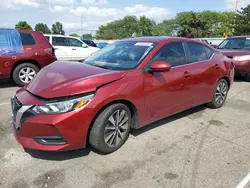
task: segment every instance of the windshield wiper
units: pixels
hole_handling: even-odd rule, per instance
[[[94,66],[101,68],[110,70],[111,68],[105,66],[93,65]]]

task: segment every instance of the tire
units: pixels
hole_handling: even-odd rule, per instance
[[[89,138],[89,144],[100,153],[107,154],[111,153],[119,149],[126,141],[128,139],[131,125],[131,113],[128,107],[124,104],[120,103],[117,103],[110,106],[109,106],[102,111],[95,120],[93,125],[90,131]],[[120,126],[117,120],[117,112],[119,116],[121,120],[120,119],[120,124],[126,119],[128,120],[122,125],[124,126]]]
[[[250,82],[250,73],[248,73],[244,76],[244,80],[248,82]]]
[[[212,101],[208,104],[208,107],[213,108],[219,108],[223,106],[226,100],[229,89],[229,87],[228,83],[225,79],[221,79],[217,84],[215,89]]]
[[[39,68],[35,65],[31,63],[23,63],[19,65],[14,69],[13,74],[12,76],[15,83],[20,86],[24,86],[28,84],[29,82],[33,80],[36,75],[39,71]],[[25,76],[24,73],[24,72],[28,74],[30,75],[28,76]],[[27,83],[26,81],[25,83],[25,79],[27,77],[28,77]],[[25,78],[22,78],[19,76],[24,76]],[[29,71],[30,69],[30,73]],[[32,80],[31,78],[32,76]]]

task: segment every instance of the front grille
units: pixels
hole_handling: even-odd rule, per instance
[[[14,122],[16,120],[16,116],[19,109],[21,109],[22,105],[23,106],[19,100],[18,100],[16,96],[12,98],[11,101],[12,110]]]

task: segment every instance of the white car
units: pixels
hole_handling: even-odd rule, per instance
[[[51,35],[45,34],[44,36],[47,38],[52,45],[55,50],[55,54],[58,60],[75,61],[80,61],[84,60],[99,50],[99,48],[89,46],[79,39],[75,37],[60,35]]]

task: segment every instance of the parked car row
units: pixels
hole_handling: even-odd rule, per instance
[[[225,40],[216,49],[202,41],[175,37],[151,37],[133,38],[116,42],[108,45],[102,50],[89,46],[81,40],[74,37],[55,35],[44,35],[38,32],[16,30],[12,33],[8,30],[0,31],[0,42],[3,46],[0,55],[0,76],[12,78],[19,85],[28,85],[18,91],[11,101],[13,120],[12,125],[14,134],[18,142],[25,148],[41,150],[59,151],[83,148],[89,144],[97,150],[103,153],[111,153],[120,148],[126,141],[129,136],[130,129],[137,129],[160,119],[201,104],[206,104],[212,108],[221,108],[226,100],[228,92],[233,83],[235,73],[243,75],[248,79],[250,71],[250,37],[232,37]],[[71,62],[67,60],[80,61],[84,59],[84,63]]]
[[[43,68],[32,82],[24,88],[18,90],[16,94],[12,99],[13,119],[13,132],[17,140],[23,147],[39,150],[54,151],[71,150],[85,147],[89,144],[101,153],[111,153],[120,148],[127,141],[131,129],[137,129],[160,119],[201,104],[206,104],[212,108],[221,108],[226,100],[228,92],[233,83],[234,75],[234,65],[231,59],[225,56],[217,50],[204,43],[185,38],[163,37],[149,37],[147,38],[134,38],[113,43],[86,59],[84,63],[68,62],[59,62],[53,63]]]

